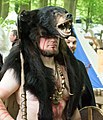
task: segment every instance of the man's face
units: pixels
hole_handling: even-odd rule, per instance
[[[65,40],[67,44],[68,48],[69,47],[73,54],[75,52],[76,46],[76,38],[73,36],[71,36],[66,39]]]
[[[9,37],[10,41],[13,42],[16,40],[16,35],[13,34],[13,32],[10,32]]]
[[[59,51],[59,42],[58,38],[49,38],[41,37],[40,40],[39,47],[41,52],[43,56],[50,57],[57,55]]]

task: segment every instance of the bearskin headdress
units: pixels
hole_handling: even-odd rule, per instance
[[[18,26],[19,30],[19,34],[22,34],[21,38],[22,36],[23,38],[28,36],[31,39],[35,40],[35,39],[37,35],[41,36],[45,36],[46,38],[46,36],[61,37],[67,37],[71,34],[72,24],[72,15],[69,13],[63,8],[59,7],[49,6],[50,7],[45,7],[40,9],[29,11],[23,11],[19,16],[18,22],[19,28]],[[30,34],[31,32],[32,30],[32,34]],[[32,36],[33,38],[30,37]]]

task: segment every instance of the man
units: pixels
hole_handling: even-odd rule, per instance
[[[17,31],[18,30],[12,30],[10,33],[9,38],[12,44],[12,46],[16,45],[18,40]]]
[[[79,60],[76,61],[78,61],[78,65],[79,65],[81,70],[83,74],[84,75],[82,79],[83,79],[84,83],[84,88],[81,99],[80,100],[79,105],[79,109],[82,108],[86,106],[96,106],[94,94],[92,86],[88,75],[85,67],[83,63]],[[68,47],[69,47],[72,53],[74,53],[76,49],[77,43],[76,37],[74,34],[68,37],[69,38],[64,40],[66,41]]]
[[[31,11],[24,11],[20,14],[18,24],[19,36],[21,40],[20,45],[13,47],[10,52],[3,66],[3,68],[0,74],[1,79],[0,86],[0,120],[12,120],[16,119],[19,120],[21,119],[36,120],[82,120],[79,112],[78,107],[79,98],[81,94],[83,86],[82,75],[77,62],[75,58],[71,53],[71,52],[66,45],[64,38],[70,35],[70,30],[72,26],[71,21],[72,17],[70,13],[68,13],[64,8],[49,6],[51,7],[46,7],[39,9]],[[5,108],[3,101],[13,94],[15,92],[16,97],[19,107],[16,118],[12,117]],[[23,101],[22,98],[26,98]],[[68,56],[69,53],[69,58]]]

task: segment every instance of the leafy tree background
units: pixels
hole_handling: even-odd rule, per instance
[[[17,15],[23,10],[31,10],[39,8],[46,6],[59,6],[63,7],[69,11],[71,14],[72,12],[74,23],[75,23],[77,17],[80,16],[82,21],[85,25],[86,26],[84,30],[86,31],[84,32],[87,32],[89,28],[90,27],[94,24],[102,24],[103,26],[103,0],[0,0],[0,26],[7,29],[8,31],[9,32],[11,28],[9,28],[9,25],[12,25],[16,23],[16,21],[14,20],[8,20],[6,19],[9,13],[13,11],[15,11]]]
[[[24,10],[29,10],[36,9],[41,7],[53,5],[54,6],[59,6],[63,7],[69,11],[73,15],[74,21],[74,23],[77,16],[80,16],[84,19],[82,19],[86,24],[86,30],[88,30],[88,28],[91,22],[95,23],[99,24],[98,23],[103,25],[103,0],[1,0],[0,3],[0,23],[2,23],[5,19],[7,16],[9,12],[14,11],[18,14],[19,13],[23,10],[26,9]]]

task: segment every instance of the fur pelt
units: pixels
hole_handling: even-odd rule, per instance
[[[46,37],[48,36],[59,37],[60,39],[59,55],[55,56],[55,60],[60,64],[65,66],[67,70],[70,86],[71,93],[75,94],[75,96],[71,97],[70,98],[70,103],[72,104],[68,104],[66,109],[67,119],[69,120],[75,109],[78,104],[79,98],[81,92],[82,86],[82,81],[80,80],[81,74],[78,69],[78,65],[75,58],[71,52],[66,45],[65,41],[62,39],[70,35],[70,31],[65,33],[64,33],[60,31],[64,29],[68,30],[67,23],[69,27],[69,31],[72,27],[72,25],[70,21],[72,21],[72,17],[70,13],[69,13],[64,9],[59,7],[55,7],[49,6],[51,7],[47,7],[31,11],[23,11],[18,18],[18,26],[19,36],[21,41],[19,45],[12,48],[10,53],[6,59],[1,72],[0,77],[2,77],[6,70],[10,68],[12,68],[15,70],[15,74],[19,83],[21,83],[21,69],[20,50],[21,50],[23,55],[24,61],[25,84],[25,89],[28,90],[37,97],[40,103],[39,116],[39,120],[53,120],[52,116],[53,116],[51,103],[50,96],[52,96],[54,89],[55,84],[54,83],[54,78],[52,69],[45,67],[40,57],[40,52],[38,46],[39,39],[42,35]],[[62,17],[63,21],[62,20],[60,24],[59,18]]]

